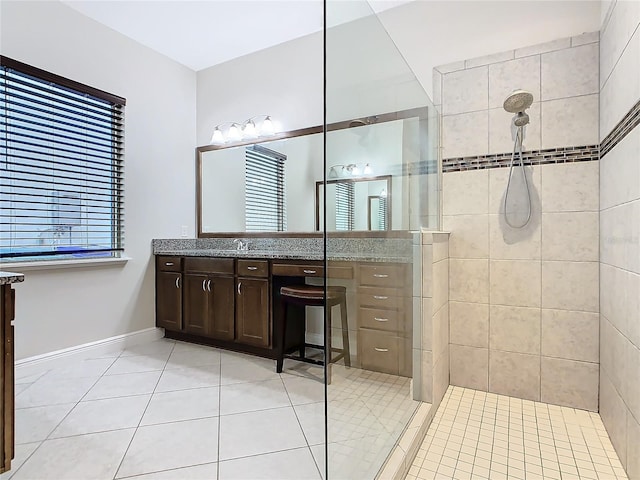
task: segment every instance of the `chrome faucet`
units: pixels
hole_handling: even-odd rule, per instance
[[[248,241],[244,241],[244,242],[240,239],[234,239],[234,241],[233,242],[237,244],[237,251],[248,251]]]

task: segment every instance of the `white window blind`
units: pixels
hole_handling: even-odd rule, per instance
[[[123,111],[126,100],[5,57],[0,57],[0,259],[5,261],[104,256],[116,256],[124,249],[123,236],[124,209],[123,199]]]
[[[354,229],[355,218],[354,211],[354,204],[355,188],[353,182],[338,182],[336,185],[336,230],[343,231],[349,231]]]
[[[280,153],[258,145],[246,147],[245,187],[246,191],[246,231],[251,232],[274,231],[286,231],[285,170],[286,156]]]

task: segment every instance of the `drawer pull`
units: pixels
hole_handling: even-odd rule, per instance
[[[247,270],[254,271],[258,269],[258,267],[254,266],[249,266],[248,265]]]
[[[178,288],[179,290],[180,286],[179,285],[180,277],[176,277],[175,285],[177,289]]]
[[[241,282],[238,282],[237,289],[238,296],[239,295],[241,295]]]
[[[373,298],[377,300],[385,300],[389,298],[388,296],[384,296],[374,295]]]
[[[302,271],[306,274],[315,274],[316,272],[316,270],[311,270],[305,269]]]
[[[373,274],[374,277],[379,278],[388,278],[389,275],[387,274]]]
[[[205,288],[206,282],[208,280],[204,279],[202,283],[202,290],[205,291],[206,291],[206,286]]]
[[[380,322],[386,322],[389,320],[386,318],[374,317],[374,320]]]
[[[175,264],[172,262],[165,262],[165,266],[172,266]]]
[[[389,350],[390,349],[382,348],[374,347],[374,350],[378,352],[388,352]]]
[[[208,280],[207,283],[207,291],[211,292],[211,287],[210,289],[211,281],[212,280]]]

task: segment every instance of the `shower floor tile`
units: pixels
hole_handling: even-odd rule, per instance
[[[614,480],[627,478],[599,415],[595,413],[520,399],[458,387],[450,385],[405,480],[464,480],[509,479],[530,480],[534,479],[573,480]]]

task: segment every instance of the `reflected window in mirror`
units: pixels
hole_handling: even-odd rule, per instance
[[[260,232],[287,231],[286,223],[285,180],[285,167],[286,155],[258,145],[246,147],[245,160],[245,184],[246,194],[245,219],[247,232]]]

